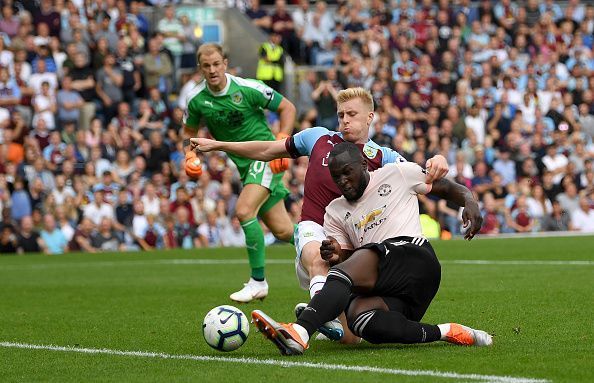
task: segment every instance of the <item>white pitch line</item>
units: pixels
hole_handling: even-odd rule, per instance
[[[19,270],[52,269],[53,268],[76,268],[99,267],[141,266],[162,265],[240,265],[249,263],[247,259],[164,259],[160,260],[118,261],[111,261],[55,263],[42,263],[15,265],[0,265],[0,271]],[[441,260],[440,264],[487,265],[493,265],[558,266],[594,266],[594,261],[570,260]],[[270,259],[265,262],[268,264],[294,264],[294,260],[290,259]]]
[[[499,260],[495,261],[485,260],[447,260],[443,261],[440,261],[440,263],[453,264],[460,264],[483,265],[569,265],[590,266],[594,266],[594,261],[589,261],[569,260],[565,261],[559,260],[553,260],[549,261],[545,260]]]
[[[105,349],[85,348],[50,345],[42,345],[8,342],[0,342],[0,347],[24,349],[93,354],[102,354],[133,357],[199,361],[204,362],[216,362],[261,365],[267,365],[285,368],[311,368],[329,370],[336,370],[356,372],[364,372],[395,375],[429,377],[486,382],[509,383],[548,383],[549,380],[518,377],[474,374],[463,374],[451,372],[443,372],[427,370],[411,370],[393,369],[368,366],[351,366],[339,364],[300,362],[283,360],[248,358],[240,357],[236,358],[198,355],[167,354],[158,352],[128,351]]]

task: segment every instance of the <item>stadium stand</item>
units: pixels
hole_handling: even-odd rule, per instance
[[[197,82],[194,51],[204,41],[226,42],[221,6],[244,12],[244,26],[280,34],[287,59],[284,87],[300,111],[296,132],[319,124],[336,130],[334,94],[345,87],[361,86],[371,90],[377,107],[369,137],[379,144],[392,147],[411,161],[421,164],[438,152],[448,158],[453,179],[471,188],[481,199],[485,221],[482,234],[572,231],[594,232],[594,6],[588,2],[431,0],[309,2],[302,0],[289,5],[283,0],[262,7],[257,0],[206,1],[216,12],[186,1],[63,0],[1,1],[0,44],[0,253],[36,251],[37,237],[46,239],[45,252],[58,253],[69,249],[90,251],[243,245],[242,232],[233,216],[240,183],[232,163],[221,152],[203,156],[205,171],[199,180],[189,180],[181,166],[184,156],[178,136],[184,109],[184,84]],[[460,213],[456,207],[430,197],[422,199],[423,220],[434,235],[447,238],[461,234]],[[291,194],[285,202],[293,219],[298,222],[306,162],[299,158],[285,175]],[[277,115],[268,114],[271,129],[278,129]],[[250,63],[243,68],[256,68],[257,44]],[[230,57],[242,57],[236,49]]]

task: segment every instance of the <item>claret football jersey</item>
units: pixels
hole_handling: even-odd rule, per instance
[[[322,127],[315,127],[299,132],[286,141],[286,149],[293,158],[301,156],[309,156],[309,162],[304,184],[304,196],[301,217],[301,221],[313,221],[323,226],[325,209],[331,201],[341,196],[340,192],[332,180],[328,167],[328,159],[330,151],[338,144],[344,141],[341,133],[335,132]],[[402,162],[406,161],[400,154],[389,148],[381,147],[371,140],[364,144],[357,144],[368,164],[369,171],[377,169],[389,163]]]

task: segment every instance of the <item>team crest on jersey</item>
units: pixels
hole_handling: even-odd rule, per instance
[[[383,197],[388,195],[391,193],[392,189],[390,185],[388,184],[382,184],[378,189],[378,194]]]
[[[242,102],[243,98],[243,96],[241,92],[239,90],[231,95],[231,99],[233,103],[238,104],[239,104]]]
[[[347,212],[344,217],[344,219],[345,221],[351,217],[351,213],[349,212]]]
[[[376,221],[376,218],[383,213],[386,208],[386,205],[383,206],[375,209],[368,213],[363,216],[359,222],[355,224],[356,228],[360,230],[365,228],[365,231],[369,230],[368,229],[367,225]]]
[[[372,147],[367,145],[365,145],[363,149],[363,153],[370,159],[374,159],[377,155],[378,149]]]

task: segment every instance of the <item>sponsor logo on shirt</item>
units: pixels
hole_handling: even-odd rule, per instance
[[[242,100],[243,100],[243,96],[241,92],[239,90],[231,95],[231,99],[234,104],[241,104]]]
[[[378,194],[383,197],[387,196],[391,193],[392,189],[390,185],[388,184],[382,184],[378,189]]]
[[[386,208],[386,205],[383,206],[375,209],[363,216],[361,220],[357,223],[355,224],[356,228],[360,230],[360,229],[365,228],[365,231],[369,230],[368,229],[367,225],[372,222],[376,221],[376,218],[383,213]]]

